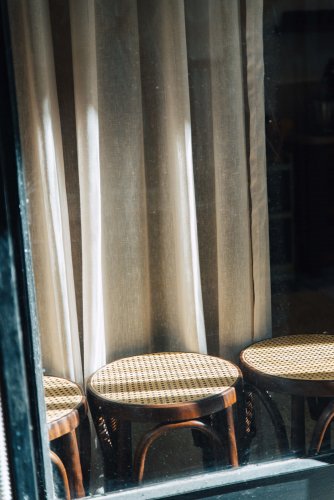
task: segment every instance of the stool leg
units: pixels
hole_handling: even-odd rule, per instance
[[[229,456],[230,462],[232,466],[237,466],[239,465],[238,461],[238,457],[236,441],[235,430],[234,425],[233,410],[232,406],[226,408],[226,413],[228,429],[228,438]]]
[[[85,491],[83,485],[83,478],[79,451],[75,429],[64,436],[68,442],[67,449],[67,459],[69,475],[70,483],[71,484],[72,496],[76,498],[81,498],[85,496]]]
[[[218,434],[223,444],[224,450],[227,449],[227,452],[225,460],[233,466],[239,466],[237,440],[235,430],[235,416],[233,412],[232,405],[223,410],[208,417],[201,418],[200,421],[206,424]],[[214,450],[210,447],[208,447],[207,442],[203,433],[197,430],[193,430],[194,440],[196,446],[200,446],[202,448],[203,460],[203,465],[205,469],[212,469],[215,462]]]
[[[117,445],[118,449],[117,472],[118,470],[119,477],[126,481],[130,481],[132,476],[132,448],[131,425],[131,421],[119,421],[119,426],[117,439],[118,441]]]
[[[215,462],[215,458],[214,451],[211,446],[208,446],[208,440],[203,433],[196,429],[191,429],[194,445],[201,448],[202,456],[203,468],[206,470],[211,470],[214,466]],[[217,428],[217,414],[200,418],[199,420],[213,429],[218,432],[222,440],[225,444],[224,438],[221,434]]]
[[[293,395],[291,398],[291,446],[292,452],[299,456],[305,456],[305,400],[303,396],[297,396]]]
[[[117,450],[115,451],[115,446],[118,442],[114,443],[114,435],[117,434],[118,426],[118,420],[104,417],[97,409],[93,402],[90,406],[92,416],[94,424],[103,456],[104,478],[106,492],[108,489],[108,482],[114,479],[114,475],[116,470],[117,461],[116,460]]]
[[[328,405],[323,411],[318,420],[315,426],[312,438],[311,443],[309,454],[312,455],[319,453],[326,431],[329,425],[334,417],[334,401],[331,401]]]
[[[252,385],[252,390],[258,397],[261,402],[265,408],[273,424],[280,453],[283,455],[287,455],[289,452],[289,443],[285,426],[283,419],[280,413],[276,404],[272,398],[268,391],[262,391],[256,387]]]
[[[256,422],[254,392],[250,386],[245,382],[243,393],[238,399],[236,404],[237,412],[237,434],[239,457],[239,462],[244,465],[248,465],[252,442],[256,434]]]
[[[219,460],[219,449],[221,449],[223,445],[221,440],[217,433],[206,424],[197,420],[189,420],[191,421],[177,422],[166,424],[161,424],[145,434],[138,444],[135,452],[133,474],[134,481],[140,483],[142,482],[143,478],[147,453],[151,445],[163,434],[168,431],[183,428],[197,429],[202,432],[210,438],[213,444],[215,452],[215,457],[218,464]]]
[[[105,490],[108,491],[118,488],[123,487],[125,482],[130,481],[132,476],[132,472],[131,468],[132,464],[131,423],[132,422],[119,420],[109,415],[107,416],[102,413],[99,405],[95,404],[94,399],[89,399],[91,413],[103,455],[104,476]]]
[[[52,462],[57,468],[59,472],[63,482],[65,497],[66,500],[70,500],[70,493],[68,479],[67,475],[66,470],[63,463],[60,459],[56,453],[50,450],[50,457]]]
[[[80,459],[82,471],[84,488],[87,496],[89,493],[89,481],[90,477],[91,457],[91,438],[90,423],[89,418],[87,415],[80,424],[77,430],[79,434],[78,438],[79,440],[79,447]]]

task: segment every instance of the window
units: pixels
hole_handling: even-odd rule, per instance
[[[312,334],[298,344],[306,352],[313,333],[326,342],[331,333],[332,4],[319,8],[319,2],[228,2],[224,1],[50,1],[25,4],[8,2],[8,17],[3,6],[4,46],[8,47],[11,36],[12,60],[7,56],[3,63],[9,69],[2,81],[2,100],[10,117],[6,127],[2,117],[3,228],[3,291],[8,293],[3,318],[14,318],[11,337],[8,324],[2,323],[1,382],[12,485],[16,494],[19,483],[30,499],[38,493],[65,497],[66,487],[60,457],[68,470],[69,459],[61,453],[76,446],[75,435],[82,453],[80,458],[84,479],[69,473],[69,487],[76,495],[110,493],[112,499],[127,487],[126,495],[139,495],[131,480],[130,467],[121,467],[115,447],[129,450],[121,456],[131,462],[128,423],[134,409],[112,399],[114,413],[108,413],[101,404],[119,372],[104,372],[104,379],[87,379],[103,366],[127,357],[159,352],[185,352],[180,370],[186,371],[188,353],[208,354],[220,362],[237,363],[240,351],[255,342],[290,334]],[[227,372],[238,402],[232,406],[241,469],[233,470],[232,452],[216,465],[215,448],[199,434],[199,426],[163,434],[148,454],[142,493],[152,498],[178,495],[214,496],[218,491],[234,496],[247,487],[254,491],[260,485],[264,493],[283,492],[277,473],[291,480],[288,491],[298,490],[314,496],[312,478],[322,474],[324,499],[330,490],[328,477],[331,446],[328,434],[317,460],[306,456],[302,433],[309,442],[314,423],[329,400],[308,393],[292,401],[292,419],[289,414],[291,390],[271,391],[261,395],[244,365],[245,388],[233,371]],[[48,398],[50,376],[66,379],[77,413],[66,445],[58,433],[66,414],[57,415],[54,428],[43,406],[43,387]],[[232,445],[228,399],[223,417],[211,417],[209,412],[192,419],[228,449]],[[73,382],[88,389],[92,425],[92,451],[89,450],[89,422],[83,418],[86,407]],[[195,378],[191,390],[197,390],[197,379],[205,380],[207,393],[216,384],[216,373]],[[147,426],[142,421],[131,426],[134,447]],[[166,397],[165,378],[157,390],[151,379],[140,393],[154,390]],[[111,437],[113,456],[108,463],[102,436]],[[62,411],[63,385],[58,391],[59,400],[52,411]],[[180,369],[177,363],[168,371],[168,381]],[[94,404],[94,391],[108,387]],[[134,391],[131,379],[127,385],[127,398]],[[17,466],[24,445],[24,467]],[[190,390],[188,385],[177,387],[178,394]],[[242,472],[248,487],[235,478]],[[7,358],[12,352],[14,373]],[[288,440],[283,423],[294,437]],[[48,447],[51,440],[52,469]]]

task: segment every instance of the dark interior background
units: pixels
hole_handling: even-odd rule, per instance
[[[264,0],[264,45],[268,186],[270,221],[270,231],[273,331],[274,335],[325,332],[334,333],[334,0]]]

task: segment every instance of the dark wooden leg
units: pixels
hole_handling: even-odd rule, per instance
[[[82,470],[83,478],[83,482],[86,494],[87,496],[89,493],[89,485],[91,465],[91,441],[90,422],[87,416],[80,424],[77,430],[78,431],[79,445],[80,458]]]
[[[291,398],[291,449],[294,454],[298,456],[304,456],[305,454],[305,398],[301,396],[297,396],[293,395]]]
[[[287,455],[289,452],[289,443],[285,426],[283,419],[280,413],[276,404],[268,391],[262,391],[255,386],[251,386],[253,391],[257,396],[262,404],[265,408],[272,422],[276,436],[277,441],[280,453],[283,455]]]
[[[231,406],[226,408],[226,412],[228,431],[228,442],[229,454],[230,464],[233,466],[237,466],[239,465],[236,441],[233,412],[233,408]]]
[[[222,457],[221,463],[228,464],[235,466],[239,466],[238,453],[237,436],[235,430],[238,429],[241,435],[243,431],[241,424],[239,430],[239,418],[241,421],[245,420],[244,407],[240,404],[234,413],[232,407],[228,407],[227,409],[211,415],[207,417],[200,418],[199,420],[212,428],[219,436],[223,444]],[[195,445],[202,448],[203,466],[205,470],[212,470],[214,466],[221,465],[216,463],[214,449],[208,441],[208,438],[201,432],[193,428],[192,432]],[[242,399],[239,395],[240,401]]]
[[[123,487],[132,482],[132,447],[131,426],[131,422],[118,420],[114,418],[110,418],[106,423],[106,427],[107,431],[99,434],[100,441],[104,457],[104,463],[105,485],[107,491]]]
[[[94,412],[94,407],[95,406],[91,405],[91,410],[96,431],[102,451],[103,457],[104,476],[105,486],[106,491],[108,491],[108,481],[116,480],[115,479],[117,461],[115,448],[114,443],[114,437],[117,432],[118,428],[118,421],[115,419],[107,425],[107,421],[104,416]]]
[[[325,434],[330,424],[334,417],[334,401],[331,401],[328,405],[323,411],[318,420],[315,426],[311,442],[309,453],[310,455],[314,455],[320,452],[320,449],[324,439]]]
[[[121,421],[114,418],[111,418],[105,421],[98,432],[103,452],[104,458],[105,488],[108,491],[123,487],[132,480],[132,456],[131,423],[127,421]]]
[[[208,439],[203,433],[196,429],[191,429],[194,445],[201,448],[203,466],[204,470],[212,470],[216,463],[214,451]],[[217,428],[217,420],[216,415],[208,415],[210,416],[203,417],[198,420],[209,426],[220,434],[219,430]]]
[[[117,445],[118,449],[118,453],[117,468],[118,474],[121,479],[126,482],[130,481],[132,477],[132,445],[131,426],[131,422],[127,421],[120,421],[119,424],[118,435],[117,437],[118,441]]]
[[[256,422],[254,392],[249,384],[245,383],[243,392],[239,397],[236,404],[237,412],[237,437],[239,456],[239,463],[246,465],[249,460],[251,444],[256,434]]]
[[[118,488],[124,487],[127,482],[130,482],[132,475],[131,469],[132,461],[131,428],[131,422],[121,421],[113,417],[104,415],[101,410],[101,407],[96,403],[94,399],[88,396],[91,413],[103,455],[104,475],[105,491],[111,491]]]
[[[56,453],[55,452],[50,450],[50,457],[52,462],[56,467],[59,473],[63,483],[64,492],[66,500],[70,500],[70,492],[67,474],[63,463]]]
[[[78,445],[75,429],[64,436],[67,442],[66,453],[66,462],[70,486],[71,493],[73,498],[81,498],[85,496],[85,490],[83,484],[83,478]]]
[[[191,420],[189,421],[177,422],[165,424],[161,424],[145,434],[140,441],[135,452],[133,472],[133,478],[135,482],[141,483],[143,479],[147,453],[151,445],[163,434],[169,431],[184,428],[196,429],[199,431],[204,433],[212,442],[217,463],[220,462],[220,455],[222,450],[223,444],[217,433],[208,425],[198,420]]]

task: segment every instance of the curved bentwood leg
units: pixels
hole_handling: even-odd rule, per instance
[[[188,420],[190,421],[177,422],[159,425],[150,431],[146,433],[140,441],[136,449],[134,460],[133,477],[134,481],[140,483],[142,482],[144,474],[145,464],[147,453],[151,445],[163,434],[168,431],[183,428],[195,429],[203,433],[210,439],[212,443],[217,464],[220,462],[220,455],[223,447],[223,443],[217,433],[208,425],[198,420]],[[238,465],[237,458],[235,459],[233,465]],[[235,456],[237,457],[236,452],[236,445],[235,448]],[[232,433],[235,428],[231,428]]]
[[[235,467],[239,465],[238,462],[238,456],[237,449],[235,432],[234,423],[233,410],[232,406],[230,406],[225,409],[227,421],[228,433],[228,442],[229,460],[231,465]]]
[[[56,467],[58,471],[63,482],[64,493],[65,495],[65,500],[70,500],[70,493],[68,479],[67,475],[66,470],[63,463],[56,453],[50,450],[50,457],[52,462]]]
[[[314,455],[319,453],[323,442],[326,431],[328,428],[334,417],[334,401],[331,401],[323,411],[320,416],[316,424],[314,429],[310,447],[309,454]]]
[[[63,439],[67,441],[67,446],[66,461],[68,465],[70,488],[72,493],[75,498],[80,498],[85,497],[85,490],[83,484],[83,477],[81,465],[78,445],[76,433],[76,430],[73,430],[67,434],[63,436]]]
[[[255,393],[266,410],[273,424],[276,437],[280,453],[283,455],[289,454],[289,443],[285,426],[283,419],[279,410],[277,406],[269,392],[260,390],[259,388],[253,385],[248,383],[251,391]]]

